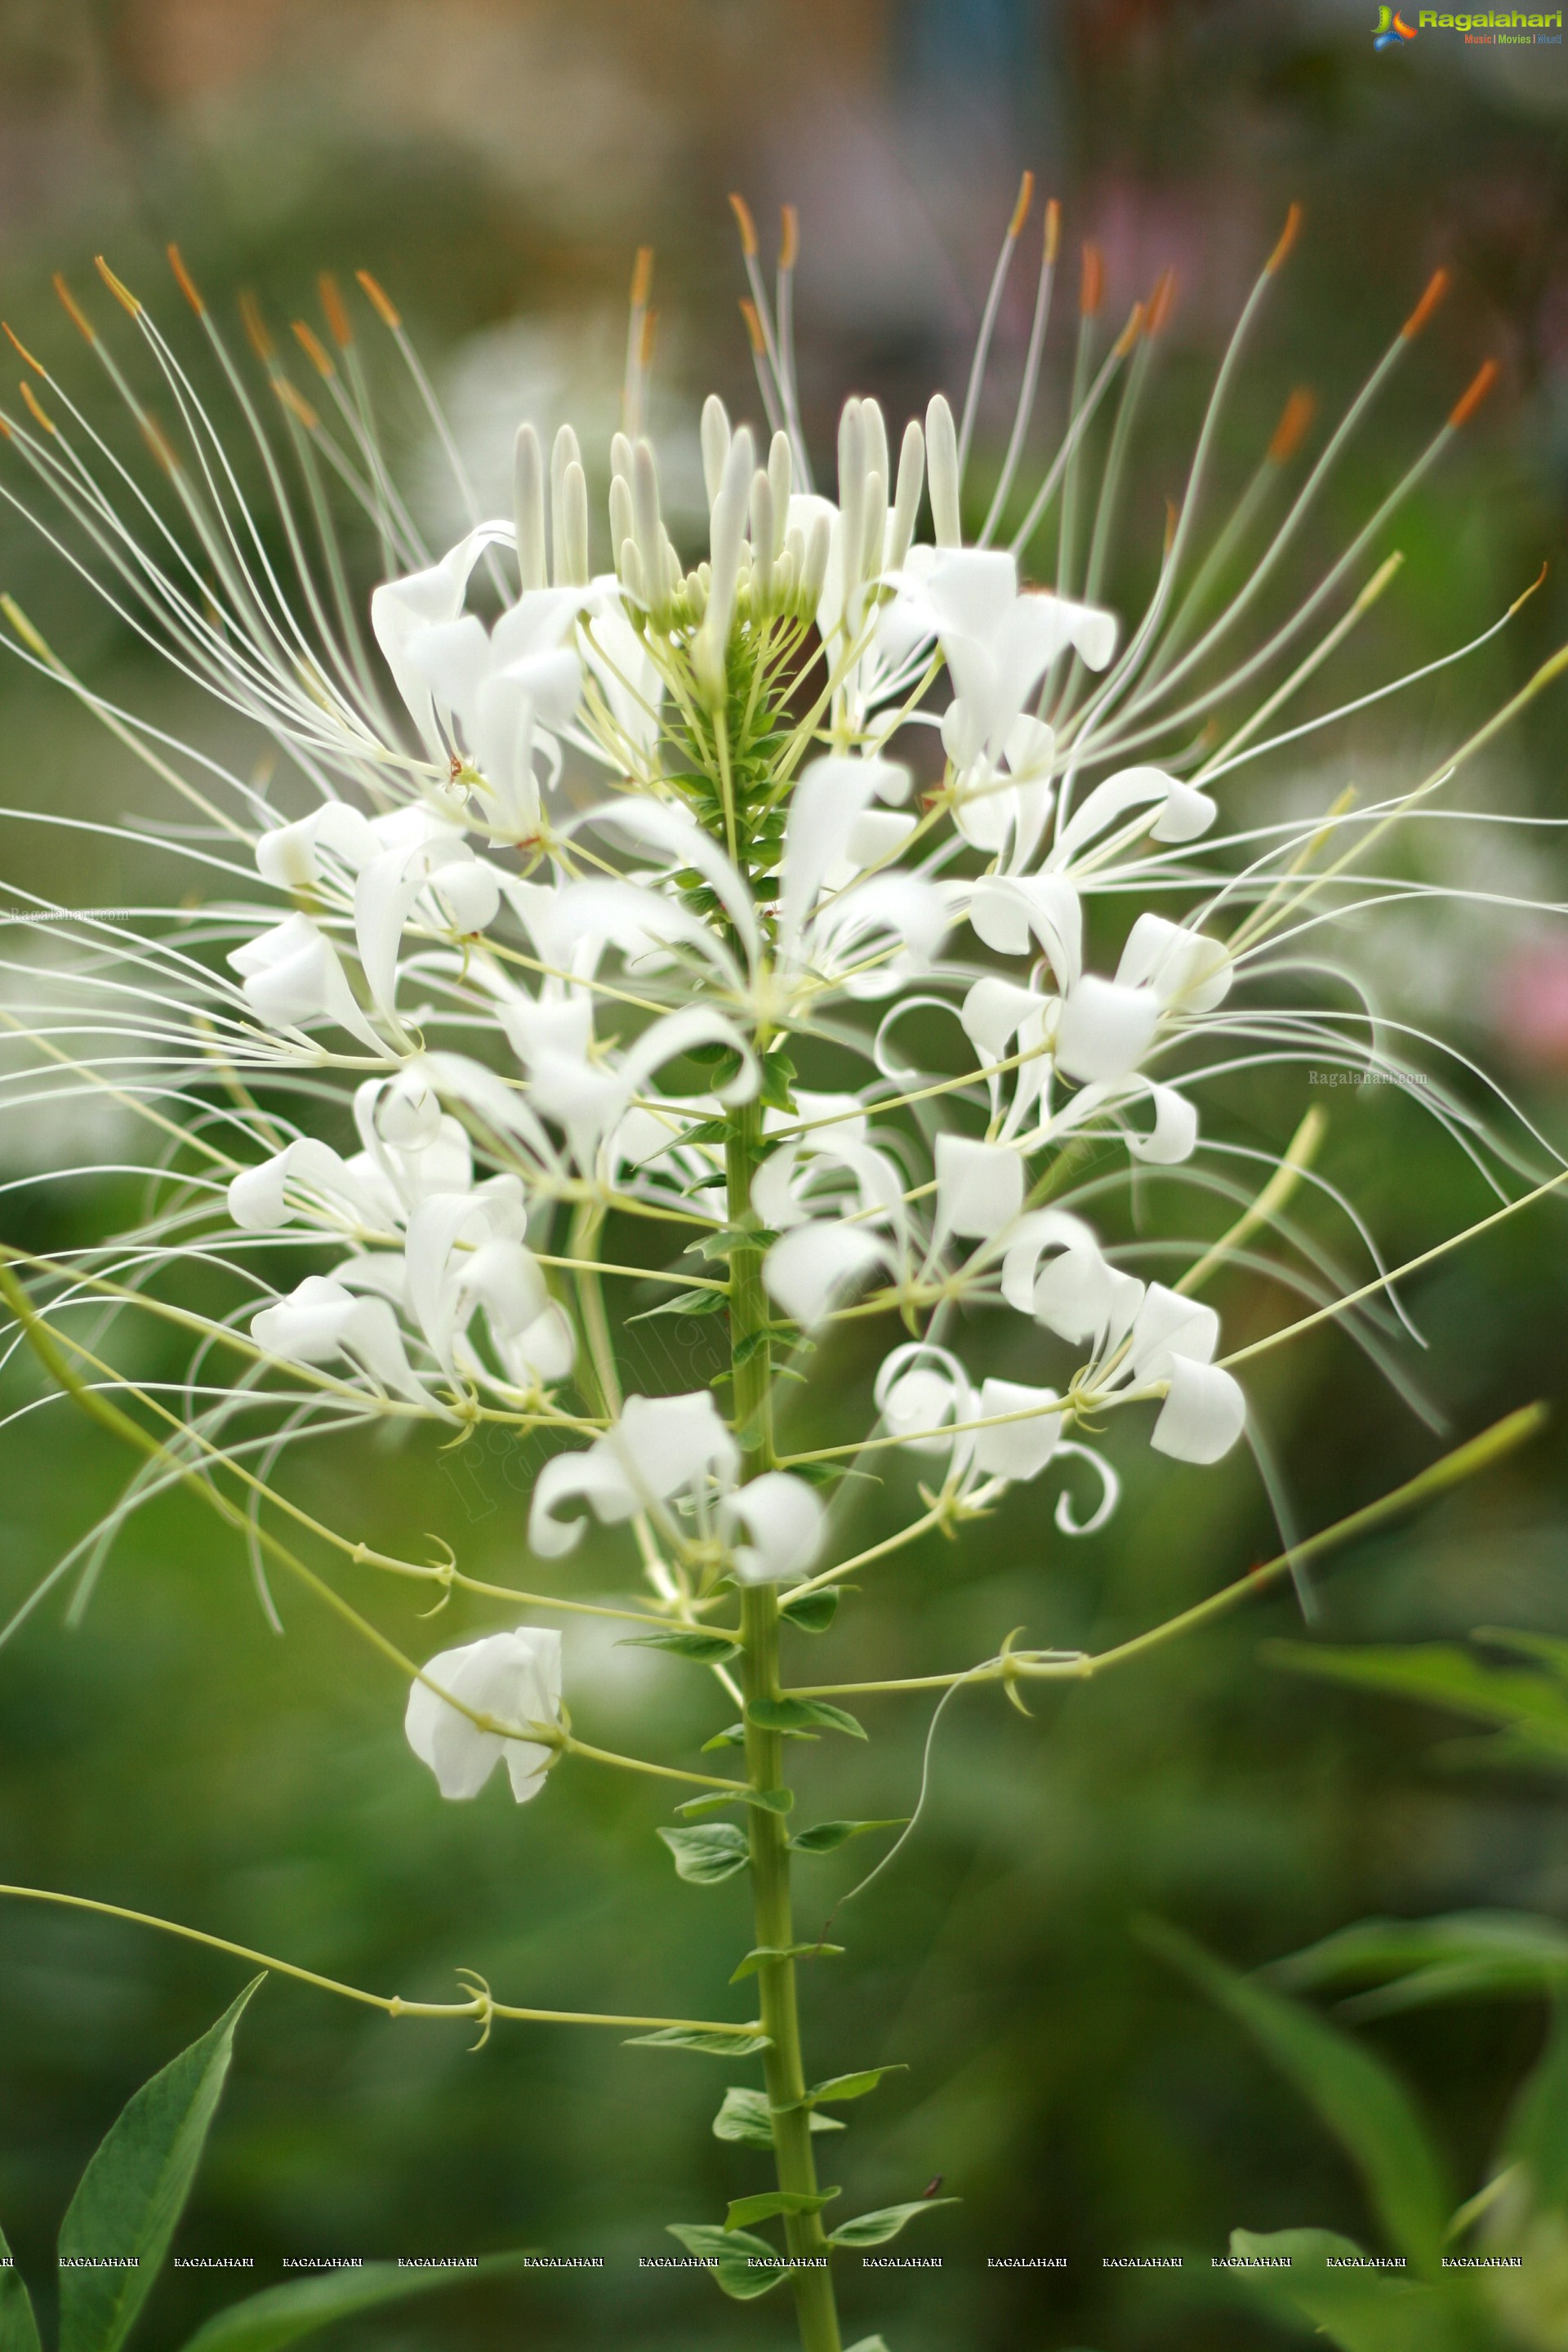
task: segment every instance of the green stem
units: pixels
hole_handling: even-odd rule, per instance
[[[817,2187],[803,2064],[795,1965],[790,1959],[764,1963],[758,1970],[762,2024],[770,2044],[763,2063],[773,2123],[776,2179],[781,2190],[815,2196]],[[749,1477],[772,1466],[771,1370],[766,1341],[767,1305],[761,1279],[762,1251],[736,1247],[731,1256],[731,1321],[734,1412]],[[755,1806],[747,1809],[756,1946],[786,1952],[794,1943],[788,1838],[784,1818]],[[748,1703],[779,1696],[779,1609],[775,1588],[764,1584],[746,1587],[742,1601],[743,1695]],[[832,2274],[825,2265],[791,2273],[802,2352],[842,2352]],[[730,1222],[737,1225],[750,1209],[752,1175],[761,1142],[761,1109],[752,1103],[731,1114],[727,1153]],[[783,1738],[752,1723],[747,1716],[744,1750],[749,1784],[761,1791],[783,1784]],[[790,2254],[818,2263],[828,2250],[821,2219],[816,2212],[785,2217],[785,2241]]]

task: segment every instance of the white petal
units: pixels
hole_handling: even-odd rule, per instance
[[[1215,1309],[1157,1283],[1151,1283],[1131,1331],[1128,1362],[1137,1381],[1155,1381],[1167,1377],[1176,1358],[1205,1362],[1211,1360],[1218,1342],[1219,1320]]]
[[[1032,934],[1046,953],[1059,989],[1069,989],[1080,975],[1082,952],[1082,911],[1078,891],[1064,875],[1049,874],[1026,877],[992,877],[975,885],[969,920],[979,937],[999,952],[1014,955],[1027,953]]]
[[[974,1432],[974,1465],[985,1475],[1017,1480],[1030,1480],[1046,1466],[1062,1436],[1065,1414],[1042,1409],[1058,1402],[1057,1391],[988,1377],[981,1387],[978,1417],[983,1420],[1001,1414],[1027,1413],[1032,1417]]]
[[[1057,1063],[1066,1075],[1079,1080],[1115,1081],[1131,1074],[1153,1039],[1161,1008],[1153,992],[1088,973],[1068,992],[1059,1016],[1055,1052]]]
[[[476,1797],[504,1754],[516,1801],[524,1802],[537,1793],[554,1750],[547,1745],[483,1730],[440,1695],[445,1692],[466,1706],[511,1725],[558,1724],[561,1707],[561,1636],[552,1630],[519,1627],[438,1654],[424,1669],[430,1681],[413,1684],[405,1715],[405,1734],[415,1753],[435,1772],[443,1797],[460,1801]]]
[[[1092,1229],[1080,1219],[1063,1210],[1046,1209],[1034,1212],[1025,1218],[1004,1257],[1002,1292],[1008,1304],[1022,1314],[1033,1313],[1038,1260],[1045,1250],[1074,1248],[1098,1258],[1099,1246]]]
[[[1126,1138],[1128,1150],[1134,1158],[1152,1165],[1176,1165],[1188,1159],[1195,1148],[1198,1130],[1197,1108],[1177,1088],[1152,1084],[1150,1091],[1155,1111],[1152,1130],[1146,1136],[1129,1129]]]
[[[1215,1008],[1227,994],[1233,975],[1231,961],[1224,943],[1186,929],[1150,911],[1139,916],[1130,932],[1119,963],[1117,980],[1126,985],[1148,987],[1162,1004],[1196,1014]]]
[[[1025,1184],[1021,1155],[1009,1145],[989,1143],[944,1133],[937,1138],[935,1151],[937,1187],[936,1231],[973,1239],[996,1235],[1014,1222],[1022,1210]]]
[[[721,1516],[728,1526],[742,1525],[752,1538],[752,1545],[735,1547],[734,1559],[741,1580],[747,1583],[775,1582],[805,1574],[816,1563],[826,1530],[826,1513],[818,1493],[805,1481],[786,1472],[765,1472],[726,1500]]]
[[[1245,1392],[1228,1371],[1178,1355],[1172,1360],[1169,1391],[1150,1438],[1152,1447],[1176,1458],[1206,1465],[1223,1457],[1242,1433],[1247,1411]]]
[[[820,1322],[840,1293],[855,1282],[883,1255],[877,1240],[863,1229],[817,1219],[787,1232],[769,1249],[763,1266],[763,1285],[787,1316],[808,1330]]]
[[[627,1396],[620,1422],[599,1443],[615,1454],[643,1499],[666,1498],[712,1473],[728,1481],[738,1472],[740,1458],[735,1441],[720,1416],[711,1391],[706,1390],[668,1397]]]
[[[601,1520],[610,1525],[632,1517],[642,1507],[622,1467],[604,1453],[597,1442],[585,1451],[556,1455],[547,1462],[535,1482],[530,1510],[528,1539],[531,1549],[541,1558],[561,1557],[574,1549],[582,1538],[583,1518],[563,1519],[556,1514],[559,1504],[576,1498],[587,1499]]]
[[[989,1062],[1002,1058],[1023,1023],[1040,1014],[1047,1001],[1040,994],[995,975],[987,975],[975,982],[965,998],[961,1012],[961,1022],[977,1053]]]

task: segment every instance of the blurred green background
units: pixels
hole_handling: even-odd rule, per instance
[[[1068,245],[1100,240],[1115,314],[1174,265],[1180,299],[1127,509],[1120,603],[1147,576],[1220,340],[1293,197],[1309,225],[1237,401],[1221,471],[1238,485],[1298,381],[1337,413],[1440,262],[1455,292],[1342,474],[1301,575],[1364,515],[1489,352],[1503,370],[1496,399],[1390,537],[1408,563],[1333,680],[1347,694],[1474,636],[1550,562],[1546,587],[1488,654],[1257,773],[1243,806],[1297,810],[1424,771],[1568,635],[1560,565],[1568,457],[1568,52],[1372,51],[1370,6],[1062,0],[5,0],[0,6],[0,308],[92,402],[91,362],[47,294],[52,270],[85,286],[97,250],[148,297],[174,236],[219,314],[252,287],[279,322],[311,300],[315,271],[371,267],[404,309],[485,480],[521,413],[608,427],[633,248],[657,247],[657,411],[694,465],[696,403],[710,385],[753,412],[727,190],[802,206],[802,362],[818,450],[847,389],[879,393],[898,424],[935,382],[956,393],[995,239],[1025,163],[1063,201]],[[1206,2264],[1233,2226],[1367,2228],[1352,2178],[1285,2089],[1131,1935],[1152,1911],[1250,1965],[1373,1911],[1568,1907],[1561,1801],[1522,1779],[1464,1777],[1434,1754],[1437,1720],[1269,1672],[1258,1644],[1300,1624],[1288,1596],[1024,1721],[991,1696],[950,1709],[918,1843],[840,1922],[849,1953],[807,1975],[814,2070],[905,2063],[834,2150],[855,2208],[917,2195],[936,2172],[960,2198],[920,2238],[940,2272],[845,2277],[849,2337],[881,2326],[897,2352],[1208,2351],[1285,2341],[1173,2283],[1106,2273],[1102,2255],[1185,2248]],[[236,1549],[193,1507],[138,1519],[76,1633],[51,1600],[0,1657],[0,1874],[178,1917],[378,1990],[440,1998],[460,1963],[520,2001],[712,2013],[748,1934],[740,1893],[678,1886],[641,1791],[567,1769],[537,1805],[445,1806],[403,1744],[400,1686],[289,1595],[285,1641],[268,1632]],[[711,2219],[766,2166],[708,2135],[727,2069],[587,2035],[397,2025],[278,1981],[254,2007],[182,2250],[257,2256],[258,2284],[291,2254],[463,2253],[517,2244],[607,2256],[604,2274],[438,2300],[361,2332],[380,2347],[785,2346],[781,2299],[737,2311],[700,2279],[638,2273],[668,2221]],[[1102,1536],[1068,1544],[1026,1489],[992,1522],[867,1574],[858,1604],[809,1654],[813,1680],[958,1665],[1022,1622],[1033,1642],[1101,1646],[1180,1607],[1276,1549],[1252,1471],[1172,1466],[1117,1437],[1125,1504]],[[70,2184],[121,2102],[231,1997],[237,1968],[109,1922],[0,1906],[0,2216],[25,2270],[42,2282]],[[1336,1640],[1415,1638],[1508,1622],[1568,1632],[1563,1449],[1552,1434],[1479,1487],[1340,1560],[1321,1582],[1321,1631]],[[1433,905],[1369,952],[1384,1003],[1484,1060],[1559,1142],[1568,1061],[1568,948],[1547,929]],[[1564,1382],[1563,1213],[1549,1204],[1424,1276],[1410,1296],[1430,1350],[1412,1365],[1458,1434]],[[295,1492],[352,1536],[406,1548],[432,1530],[479,1576],[527,1580],[521,1458],[418,1444],[301,1456]],[[1430,1459],[1436,1441],[1333,1334],[1261,1368],[1253,1389],[1303,1526],[1328,1523]],[[1393,1263],[1487,1209],[1485,1188],[1417,1108],[1387,1087],[1331,1096],[1324,1170],[1352,1190]],[[115,1493],[127,1464],[55,1406],[0,1437],[1,1605],[13,1606]],[[1542,2026],[1524,2005],[1438,2011],[1375,2030],[1415,2079],[1471,2180]],[[153,789],[68,702],[12,668],[0,675],[5,802],[102,816],[155,808]],[[685,1759],[718,1718],[693,1670],[572,1634],[567,1689],[585,1737]],[[0,579],[105,689],[195,731],[213,729],[8,515],[0,519]],[[40,1249],[113,1228],[132,1196],[29,1176],[103,1139],[29,1121],[0,1133],[5,1236]],[[922,1713],[875,1702],[868,1750],[805,1751],[803,1811],[905,1813],[919,1780]],[[1561,695],[1487,753],[1469,796],[1518,813],[1563,814]],[[1561,898],[1549,834],[1423,845],[1433,879]],[[9,825],[7,878],[85,902],[136,895],[136,869]],[[1296,1078],[1237,1096],[1231,1133],[1281,1141],[1310,1099]],[[188,2275],[164,2282],[141,2341],[172,2342],[226,2290]],[[496,1614],[438,1620],[346,1579],[397,1639],[423,1651]],[[864,1868],[858,1848],[805,1869],[800,1916],[811,1927]],[[1229,1276],[1220,1303],[1237,1339],[1271,1327],[1283,1303]],[[406,405],[402,457],[434,530],[445,496]],[[608,1544],[572,1564],[584,1594],[626,1573]],[[1065,2274],[988,2272],[987,2256],[1066,2253]],[[898,1483],[860,1507],[865,1542],[897,1523]],[[1027,331],[1020,286],[1000,329],[1004,375]],[[1046,405],[1060,415],[1060,332]]]

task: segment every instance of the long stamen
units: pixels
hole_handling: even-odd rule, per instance
[[[977,331],[958,436],[959,481],[962,488],[993,335],[1014,253],[1031,208],[1034,190],[1034,173],[1024,172],[1016,205],[1005,232]]]

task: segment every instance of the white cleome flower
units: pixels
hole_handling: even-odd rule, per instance
[[[554,1630],[519,1627],[443,1652],[426,1662],[423,1679],[412,1685],[405,1717],[405,1735],[414,1752],[434,1773],[442,1796],[452,1801],[476,1798],[503,1759],[516,1802],[524,1804],[539,1793],[556,1752],[555,1747],[524,1736],[530,1727],[558,1728],[562,1704],[562,1638]],[[515,1729],[487,1728],[470,1718],[476,1715]]]

